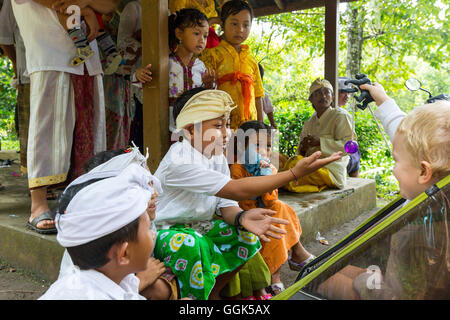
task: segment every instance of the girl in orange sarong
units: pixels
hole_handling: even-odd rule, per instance
[[[289,221],[290,225],[276,225],[288,232],[280,239],[271,239],[271,241],[263,244],[260,252],[271,273],[271,285],[269,289],[273,294],[277,294],[285,289],[281,281],[280,274],[281,266],[288,260],[291,270],[299,271],[305,265],[315,258],[312,254],[308,253],[299,240],[302,232],[301,226],[298,218],[294,210],[288,205],[278,199],[278,190],[276,189],[270,193],[266,193],[254,199],[240,201],[239,205],[243,210],[247,210],[258,207],[262,207],[278,212],[274,217],[285,219]],[[239,127],[237,134],[237,149],[238,153],[237,157],[238,161],[231,166],[230,170],[232,179],[238,179],[253,176],[276,174],[277,170],[270,162],[270,158],[272,142],[271,135],[271,127],[259,121],[248,121]],[[291,257],[288,257],[288,251],[291,251]]]
[[[217,88],[226,92],[230,95],[237,106],[231,113],[231,121],[230,126],[234,131],[242,124],[249,120],[263,120],[262,105],[261,98],[265,97],[258,65],[254,57],[252,56],[248,45],[242,44],[248,37],[250,32],[253,15],[252,9],[246,1],[234,0],[225,3],[222,8],[220,17],[222,22],[222,26],[224,31],[222,40],[218,46],[213,48],[204,50],[200,57],[208,69],[214,69],[217,76]]]

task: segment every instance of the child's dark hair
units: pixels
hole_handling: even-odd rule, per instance
[[[235,158],[238,157],[238,141],[241,145],[244,137],[244,147],[246,148],[248,147],[249,139],[248,131],[253,130],[257,133],[261,130],[265,130],[268,135],[271,135],[274,128],[272,126],[268,125],[263,122],[255,120],[251,120],[244,123],[239,127],[235,134],[234,139],[234,154]]]
[[[237,136],[239,136],[239,134],[244,134],[250,130],[254,130],[257,134],[260,130],[262,130],[266,131],[269,135],[271,135],[273,127],[262,122],[257,120],[252,120],[244,123],[239,127],[237,132]],[[245,136],[245,146],[248,146],[249,136]]]
[[[247,1],[239,0],[232,0],[227,2],[223,5],[220,13],[220,17],[223,24],[225,24],[226,19],[231,15],[235,15],[244,10],[248,10],[250,14],[251,20],[253,20],[254,16],[252,7],[250,5]]]
[[[132,242],[137,241],[139,224],[140,222],[140,217],[120,229],[112,233],[82,245],[66,248],[74,264],[82,270],[86,270],[99,268],[107,264],[110,260],[107,256],[110,249],[114,244],[128,242]]]
[[[175,100],[173,108],[173,117],[175,121],[186,103],[188,100],[198,93],[209,89],[207,89],[203,87],[198,87],[184,92]]]
[[[182,9],[173,14],[169,16],[169,48],[173,52],[179,43],[179,41],[176,36],[175,31],[176,28],[183,30],[186,28],[200,26],[204,26],[204,23],[208,24],[208,20],[206,16],[200,11],[196,9],[190,8]]]

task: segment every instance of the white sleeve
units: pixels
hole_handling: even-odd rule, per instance
[[[406,115],[399,107],[393,99],[389,99],[381,104],[374,112],[377,119],[379,119],[384,129],[388,135],[392,144],[396,130],[401,121]]]
[[[0,15],[0,45],[14,45],[14,31],[16,27],[16,20],[15,20],[11,4],[11,0],[5,0],[1,8]]]

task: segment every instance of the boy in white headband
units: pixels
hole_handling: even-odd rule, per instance
[[[174,116],[178,130],[183,130],[184,141],[173,144],[154,175],[161,181],[163,193],[158,199],[155,223],[160,228],[155,247],[155,257],[169,265],[177,277],[181,291],[181,297],[190,297],[196,299],[220,299],[220,292],[238,270],[259,251],[261,246],[259,240],[270,241],[268,237],[279,238],[286,232],[272,224],[288,224],[285,220],[273,218],[274,211],[261,208],[257,208],[246,211],[240,209],[236,201],[247,199],[275,189],[328,163],[340,158],[340,154],[335,154],[328,158],[318,160],[320,153],[311,156],[298,163],[292,170],[274,175],[231,180],[227,161],[223,153],[231,133],[229,127],[229,115],[235,104],[225,91],[197,88],[186,92],[178,98],[174,106]],[[223,220],[212,220],[215,213],[221,216]]]
[[[148,170],[146,163],[148,156],[144,157],[136,146],[125,150],[111,150],[100,152],[86,162],[84,169],[87,173],[77,179],[66,188],[59,200],[59,212],[64,212],[72,199],[79,191],[91,184],[103,179],[116,176],[128,166],[132,164],[136,164]],[[157,300],[173,300],[177,299],[177,291],[176,281],[173,274],[166,269],[163,263],[151,256],[147,269],[136,276],[140,279],[141,289],[139,293],[148,299]],[[155,219],[156,201],[158,194],[161,190],[159,181],[156,177],[152,176],[151,181],[151,186],[155,189],[148,204],[147,212],[151,221]],[[63,277],[66,273],[72,272],[74,265],[66,249],[62,259],[59,277]],[[155,233],[157,228],[154,228]]]
[[[133,274],[146,270],[154,243],[150,220],[147,209],[154,190],[150,185],[152,178],[151,174],[140,165],[132,163],[114,177],[107,178],[91,184],[82,189],[73,197],[64,213],[59,213],[56,218],[57,236],[58,242],[67,249],[75,266],[72,271],[59,278],[40,299],[71,299],[142,300],[146,299],[139,294],[139,279]]]

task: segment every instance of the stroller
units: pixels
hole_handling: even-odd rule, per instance
[[[380,210],[338,243],[304,266],[298,275],[294,284],[278,295],[272,300],[318,300],[323,299],[360,300],[384,300],[399,299],[403,300],[450,299],[450,256],[449,213],[450,174],[409,202],[399,197]]]

